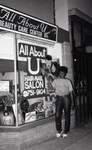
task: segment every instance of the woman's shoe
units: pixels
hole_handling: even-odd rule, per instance
[[[69,136],[65,133],[63,133],[62,137],[63,135],[63,138],[67,138],[65,137]]]
[[[61,133],[57,132],[56,135],[56,137],[60,137],[63,136],[63,131],[59,132]]]

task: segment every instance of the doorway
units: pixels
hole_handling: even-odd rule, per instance
[[[92,120],[92,100],[91,102],[92,98],[92,71],[91,67],[92,63],[92,54],[88,55],[90,54],[84,53],[86,54],[75,52],[77,53],[73,53],[73,58],[74,74],[74,79],[75,95],[75,113],[76,125],[80,125],[78,124],[89,121],[91,118]]]
[[[75,98],[75,121],[77,126],[84,122],[84,123],[90,120],[91,119],[92,121],[92,20],[84,20],[83,17],[84,16],[86,15],[82,13],[82,19],[80,16],[81,16],[81,12],[78,13],[78,10],[75,10],[75,14],[69,13],[72,15],[69,15],[70,34],[70,40],[72,53],[73,59],[73,72],[74,80]],[[72,13],[72,10],[71,11]],[[78,15],[79,14],[79,17]]]

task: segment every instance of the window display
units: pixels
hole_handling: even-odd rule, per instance
[[[0,125],[11,125],[17,126],[37,120],[41,119],[54,115],[55,111],[55,95],[54,90],[51,85],[52,80],[53,82],[53,77],[51,74],[51,69],[52,57],[47,58],[48,49],[48,45],[54,45],[57,41],[57,26],[27,15],[7,7],[0,5],[0,22],[1,20],[0,29],[0,84]],[[12,27],[9,25],[13,24],[13,26]]]
[[[11,70],[7,70],[10,72],[4,72],[6,73],[2,75],[2,73],[0,73],[0,125],[16,125],[16,119],[13,109],[13,104],[15,104],[15,93],[13,93],[13,89],[12,91],[14,85],[13,84],[14,73],[12,72],[9,71]],[[3,64],[2,65],[3,67]],[[11,77],[10,75],[11,74]]]
[[[1,54],[0,65],[2,66],[0,72],[0,125],[6,126],[4,125],[12,126],[10,125],[16,126],[16,124],[21,125],[32,122],[37,120],[46,118],[54,115],[55,113],[55,92],[51,84],[54,78],[54,76],[51,69],[54,60],[53,59],[51,55],[48,55],[48,48],[43,45],[34,43],[30,41],[31,42],[26,42],[25,40],[17,39],[17,48],[16,50],[12,52],[12,49],[14,49],[13,45],[11,45],[10,50],[7,54],[7,58],[6,56]],[[12,34],[8,34],[3,38],[7,37],[6,42],[10,43],[13,38],[14,38]],[[6,46],[4,49],[4,44],[2,47],[4,51],[4,55],[6,52]],[[16,77],[15,75],[15,67],[14,65],[16,61]],[[15,84],[16,83],[17,88],[15,91]],[[9,41],[8,42],[8,37],[10,37]],[[15,60],[15,57],[16,53],[17,55]],[[16,78],[16,82],[15,83],[15,78]]]
[[[19,102],[19,103],[22,113],[24,119],[23,123],[28,123],[36,120],[45,118],[54,115],[55,111],[55,94],[54,90],[51,85],[51,83],[53,80],[53,75],[51,74],[51,70],[52,58],[50,55],[51,59],[47,60],[49,55],[47,55],[47,47],[43,47],[43,46],[31,43],[24,42],[20,40],[18,40],[17,46],[17,50],[18,68],[18,72],[20,80],[19,90],[21,94],[21,99]]]

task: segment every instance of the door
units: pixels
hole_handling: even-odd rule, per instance
[[[73,58],[74,74],[74,79],[75,95],[75,111],[76,125],[79,125],[80,123],[88,121],[91,117],[92,119],[92,101],[91,103],[92,97],[92,71],[91,67],[92,61],[92,55],[90,54],[78,52],[74,52],[76,53],[73,53]]]

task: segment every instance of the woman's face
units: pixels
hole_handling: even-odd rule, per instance
[[[62,71],[60,71],[60,78],[65,78],[65,73]]]
[[[45,75],[45,69],[43,68],[41,68],[41,71],[42,75]]]
[[[53,73],[56,71],[56,68],[53,64],[51,70]]]
[[[51,60],[46,60],[46,66],[49,70],[51,67]]]

